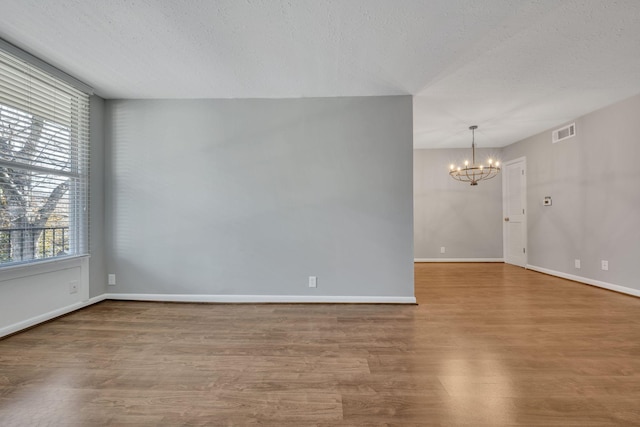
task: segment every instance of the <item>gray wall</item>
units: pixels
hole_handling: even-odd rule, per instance
[[[90,190],[90,251],[91,257],[89,263],[89,296],[93,297],[104,294],[106,290],[106,280],[104,220],[104,189],[105,185],[104,166],[104,99],[93,95],[90,99],[90,137],[91,141]]]
[[[466,159],[470,159],[471,149],[414,149],[414,243],[416,259],[427,258],[502,258],[502,193],[501,178],[497,177],[474,186],[456,181],[449,176],[448,168],[451,163],[460,164]],[[500,157],[500,149],[476,149],[476,157],[480,160]],[[446,247],[445,255],[440,253],[441,245]]]
[[[530,265],[640,290],[640,228],[637,223],[640,218],[640,169],[637,164],[640,159],[640,95],[629,99],[576,119],[576,137],[555,144],[551,143],[551,130],[542,133],[507,147],[503,151],[505,160],[526,156],[527,160],[528,244]],[[554,204],[549,207],[542,206],[543,196],[551,196]],[[600,260],[609,260],[609,271],[601,271]],[[581,259],[581,269],[574,269],[574,259]]]
[[[117,274],[117,285],[107,287],[110,293],[137,293],[254,295],[413,296],[412,187],[412,97],[378,97],[264,100],[115,100],[106,102],[107,181],[107,272]],[[318,289],[307,288],[307,276],[318,275]]]

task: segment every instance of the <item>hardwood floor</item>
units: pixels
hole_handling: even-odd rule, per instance
[[[416,264],[416,293],[420,306],[384,305],[208,305],[106,301],[0,341],[0,426],[244,425],[257,424],[280,426],[332,425],[470,425],[585,426],[640,425],[640,299],[501,264]]]

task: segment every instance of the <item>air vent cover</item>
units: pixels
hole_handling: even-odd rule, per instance
[[[562,141],[575,136],[576,132],[575,123],[573,123],[553,131],[552,134],[552,142],[554,143]]]

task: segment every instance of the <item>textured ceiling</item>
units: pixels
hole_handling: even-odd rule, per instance
[[[0,36],[94,87],[104,98],[275,98],[412,94],[414,98],[414,147],[466,147],[470,145],[469,125],[478,124],[477,142],[479,146],[503,146],[640,92],[640,1],[590,0],[575,1],[453,0],[198,0],[0,0]]]

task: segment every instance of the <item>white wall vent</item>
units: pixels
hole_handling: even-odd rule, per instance
[[[552,134],[552,142],[555,143],[562,141],[575,136],[576,132],[575,123],[573,123],[553,131]]]

